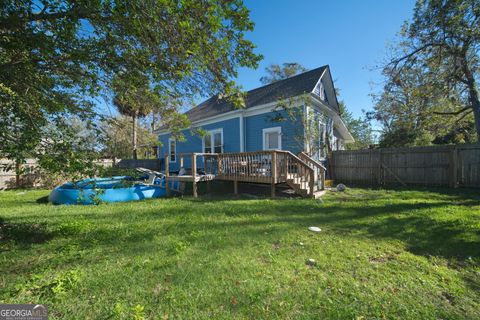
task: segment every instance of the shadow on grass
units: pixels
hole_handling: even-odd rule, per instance
[[[377,193],[368,195],[347,193],[335,197],[322,204],[316,201],[284,199],[272,201],[243,196],[237,197],[223,196],[193,199],[188,197],[164,205],[161,200],[151,200],[156,206],[132,208],[119,205],[107,205],[99,211],[93,206],[91,212],[83,212],[78,216],[71,214],[59,216],[54,211],[48,221],[48,232],[42,224],[9,223],[4,225],[1,220],[0,241],[12,240],[20,244],[32,244],[46,242],[54,236],[78,243],[83,247],[91,247],[92,243],[105,253],[113,248],[122,255],[133,256],[152,250],[152,241],[159,237],[171,237],[177,241],[185,241],[208,248],[249,246],[253,241],[269,240],[272,236],[280,238],[288,231],[315,225],[335,233],[355,237],[398,240],[404,243],[407,250],[418,255],[443,257],[449,259],[480,258],[480,231],[473,227],[473,221],[461,218],[440,219],[434,215],[436,209],[452,205],[452,201],[463,200],[457,205],[466,207],[479,205],[478,196],[472,192],[464,193],[456,190],[428,189],[429,192],[439,192],[439,198],[432,202],[422,202],[421,198],[411,197],[419,202],[374,202],[378,199],[383,200],[398,197],[409,197],[407,192],[394,195]],[[22,215],[22,219],[33,219],[35,215]],[[371,206],[362,202],[373,201]],[[419,188],[410,192],[427,190]],[[441,197],[443,193],[450,197]]]
[[[192,242],[211,245],[217,243],[217,237],[228,238],[222,245],[229,246],[244,246],[253,240],[261,241],[264,233],[275,236],[282,237],[288,230],[317,225],[341,234],[378,239],[390,239],[402,241],[410,252],[419,255],[461,259],[480,257],[480,232],[463,219],[453,220],[444,220],[429,216],[429,212],[433,212],[438,209],[452,204],[448,201],[440,201],[429,203],[397,203],[369,206],[359,206],[348,203],[342,206],[332,205],[326,206],[313,201],[294,201],[290,200],[274,201],[266,203],[262,201],[255,202],[245,201],[240,202],[222,199],[183,199],[178,204],[158,209],[154,208],[146,209],[133,213],[121,209],[111,212],[107,215],[83,214],[84,218],[92,219],[96,228],[93,235],[101,244],[113,246],[120,241],[125,244],[125,249],[138,247],[159,235],[169,235]],[[122,222],[122,227],[113,231],[108,226],[111,221]],[[136,229],[130,224],[133,222],[145,227]],[[201,237],[191,235],[199,231],[205,232]]]
[[[43,196],[45,197],[41,197],[37,199],[36,198],[36,203],[39,204],[48,204],[49,202],[49,196]]]
[[[5,223],[0,217],[0,243],[12,241],[20,245],[24,245],[38,244],[43,243],[53,238],[53,234],[47,230],[43,224],[12,223]]]

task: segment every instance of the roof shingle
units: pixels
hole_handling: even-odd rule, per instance
[[[246,93],[246,108],[266,104],[271,102],[289,98],[312,92],[314,88],[327,66],[323,66],[283,80],[282,80],[251,90]],[[231,111],[235,110],[233,104],[224,99],[220,99],[215,95],[185,113],[190,121],[194,122]]]

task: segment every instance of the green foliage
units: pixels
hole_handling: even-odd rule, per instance
[[[79,270],[69,270],[71,271],[62,272],[58,274],[53,273],[35,274],[25,283],[18,284],[16,288],[19,294],[21,295],[37,297],[47,299],[59,299],[69,291],[75,288],[81,280],[81,274]]]
[[[84,120],[97,120],[92,101],[100,96],[112,97],[112,93],[121,93],[122,103],[136,110],[142,105],[156,106],[156,111],[162,118],[162,122],[176,130],[187,123],[185,117],[178,115],[178,108],[190,102],[193,97],[199,95],[209,96],[215,93],[240,91],[230,79],[237,77],[237,67],[256,67],[261,57],[253,52],[255,46],[245,38],[245,33],[252,30],[254,25],[249,17],[249,12],[241,0],[227,1],[214,0],[200,1],[193,0],[173,1],[58,1],[54,0],[36,1],[3,1],[0,5],[0,140],[0,156],[20,161],[27,156],[36,156],[44,153],[45,143],[55,144],[45,132],[45,128],[52,125],[52,118],[75,115]],[[63,150],[70,141],[62,140],[63,146],[50,148]],[[65,159],[75,153],[65,152]],[[75,165],[71,168],[82,169]]]
[[[298,63],[294,62],[295,63],[284,63],[281,65],[276,64],[272,64],[265,68],[267,75],[260,78],[260,82],[265,85],[281,80],[285,79],[304,72],[308,70],[305,67]]]
[[[328,192],[321,202],[309,199],[213,198],[205,200],[186,197],[94,206],[55,206],[36,203],[36,199],[48,195],[48,190],[30,190],[19,196],[17,191],[0,192],[0,210],[4,223],[1,228],[0,300],[15,303],[38,300],[47,305],[53,317],[63,318],[74,313],[76,319],[131,319],[135,317],[181,319],[299,319],[480,319],[480,293],[478,289],[480,261],[480,198],[476,189],[423,189],[411,190],[400,189],[384,190],[349,189],[345,192]],[[26,226],[40,226],[36,233],[47,232],[50,237],[23,237]],[[323,231],[317,234],[306,230],[310,226],[319,226]],[[318,264],[310,266],[304,262],[314,258]]]
[[[293,138],[297,146],[302,150],[307,146],[308,152],[313,155],[319,152],[326,152],[328,142],[324,134],[319,125],[319,122],[325,122],[327,115],[319,112],[314,112],[312,108],[308,108],[308,114],[305,114],[305,110],[302,106],[308,105],[311,103],[309,95],[306,94],[299,97],[278,100],[271,116],[269,116],[268,120],[273,123],[277,122],[291,121],[303,124],[296,127]]]
[[[42,129],[42,134],[46,137],[41,141],[37,147],[37,151],[32,153],[37,157],[40,168],[49,174],[59,176],[69,177],[74,180],[79,179],[84,176],[95,176],[99,169],[95,162],[99,156],[94,147],[96,143],[92,143],[92,138],[91,134],[96,134],[97,130],[85,135],[81,133],[83,129],[76,126],[70,118],[58,116],[51,120],[49,125]]]
[[[346,144],[345,148],[351,150],[362,149],[366,149],[374,144],[374,138],[372,126],[370,121],[365,114],[365,117],[354,118],[352,114],[346,107],[345,103],[340,100],[339,105],[340,113],[341,117],[345,124],[347,128],[352,135],[356,142],[352,143]]]
[[[375,99],[374,111],[367,114],[370,119],[377,121],[381,125],[383,130],[380,139],[380,146],[387,147],[412,146],[448,143],[471,143],[476,141],[473,115],[467,113],[460,117],[450,114],[443,114],[448,111],[454,113],[463,108],[458,94],[452,89],[449,97],[445,97],[444,87],[439,85],[432,85],[427,77],[420,70],[405,67],[399,74],[396,70],[384,69],[384,74],[388,80],[382,91]]]
[[[419,145],[438,143],[474,142],[480,139],[480,103],[478,95],[478,84],[480,65],[479,53],[480,39],[480,2],[476,0],[419,0],[416,4],[412,20],[405,23],[400,35],[400,41],[392,50],[392,59],[384,66],[383,73],[386,79],[383,91],[377,95],[375,109],[371,116],[383,126],[381,141],[382,146]]]
[[[104,168],[99,172],[99,176],[102,177],[122,176],[126,176],[137,177],[140,175],[138,171],[134,169],[130,168],[123,168],[116,166],[111,166],[113,167],[108,167]]]
[[[102,132],[102,133],[99,137],[102,144],[101,155],[110,158],[115,157],[119,159],[127,159],[132,157],[132,120],[124,116],[116,116],[118,117],[104,119],[99,126]],[[138,147],[139,151],[145,151],[150,150],[159,143],[157,136],[148,129],[144,122],[140,122],[137,127]],[[144,152],[138,152],[138,158],[140,159],[144,158]]]

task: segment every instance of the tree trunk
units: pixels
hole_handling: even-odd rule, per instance
[[[156,127],[156,117],[155,113],[152,112],[152,117],[151,126],[152,134],[155,131]]]
[[[132,127],[132,149],[133,153],[132,155],[133,159],[137,160],[137,112],[135,111],[132,117],[133,122]]]
[[[475,79],[467,63],[466,59],[464,59],[463,64],[464,73],[465,75],[468,88],[470,105],[473,110],[475,124],[477,135],[477,142],[480,142],[480,103],[477,90],[476,85]]]

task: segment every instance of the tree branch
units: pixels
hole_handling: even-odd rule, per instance
[[[468,107],[465,107],[460,110],[453,112],[438,112],[434,111],[433,113],[439,115],[458,115],[470,109],[472,109],[471,106],[466,106]]]
[[[461,117],[456,120],[456,122],[458,122],[465,118],[466,116],[472,113],[473,113],[473,109],[470,109],[468,112],[464,113]]]

